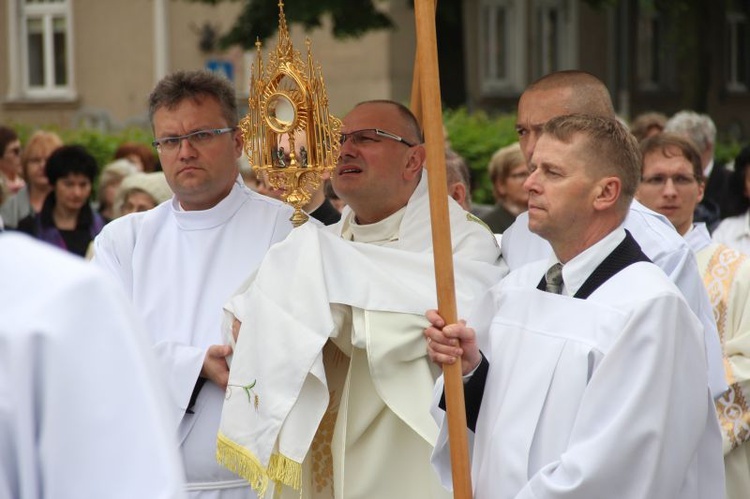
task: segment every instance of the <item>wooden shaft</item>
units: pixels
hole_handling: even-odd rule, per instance
[[[420,127],[424,128],[424,123],[422,110],[421,93],[418,53],[415,56],[413,76],[410,105],[410,109],[419,122]]]
[[[421,117],[424,128],[428,170],[430,206],[437,292],[438,310],[447,324],[457,322],[453,260],[447,198],[447,187],[441,101],[439,80],[435,20],[435,0],[415,0],[415,9],[417,40],[417,64],[419,69],[418,88],[421,95]],[[452,474],[455,499],[470,499],[472,495],[461,363],[444,366],[445,392],[449,434]]]

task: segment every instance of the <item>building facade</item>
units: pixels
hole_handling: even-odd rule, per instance
[[[575,68],[593,72],[607,84],[619,113],[625,120],[650,109],[668,114],[687,108],[711,114],[723,136],[747,141],[750,136],[750,5],[747,1],[693,2],[693,18],[676,20],[657,12],[642,0],[622,0],[597,10],[584,0],[457,0],[451,15],[461,20],[438,20],[443,103],[496,112],[513,112],[520,93],[531,82],[550,71]],[[0,122],[38,125],[81,126],[115,129],[132,124],[147,124],[146,97],[157,80],[173,70],[209,67],[226,73],[235,83],[242,107],[246,105],[247,83],[255,54],[236,48],[220,52],[215,46],[216,34],[230,29],[240,10],[239,2],[221,2],[214,6],[180,0],[0,0]],[[409,103],[416,44],[413,11],[407,0],[384,0],[377,3],[394,20],[395,30],[371,32],[355,40],[335,40],[326,24],[310,33],[292,25],[292,38],[298,50],[305,51],[304,38],[311,38],[314,57],[322,66],[333,114],[342,115],[358,101],[383,97]],[[263,48],[265,54],[276,43],[271,39]]]

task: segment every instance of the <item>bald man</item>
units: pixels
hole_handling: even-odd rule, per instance
[[[728,389],[725,379],[718,333],[706,292],[699,275],[695,258],[689,247],[666,218],[633,201],[623,226],[629,230],[649,259],[659,266],[681,290],[694,313],[703,322],[707,355],[709,386],[714,397],[718,397]],[[516,129],[527,164],[531,162],[540,133],[545,123],[555,117],[571,114],[581,114],[612,118],[616,117],[607,87],[597,77],[585,72],[572,70],[548,74],[531,84],[519,99]],[[504,260],[511,270],[536,260],[548,258],[553,250],[546,241],[528,229],[528,212],[524,212],[504,233],[501,248]]]

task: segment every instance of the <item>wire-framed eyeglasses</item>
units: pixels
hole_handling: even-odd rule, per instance
[[[160,154],[165,153],[171,153],[178,150],[183,139],[187,139],[191,146],[196,147],[200,147],[207,144],[212,141],[215,137],[235,131],[237,127],[225,127],[227,128],[208,129],[200,130],[183,135],[177,136],[159,138],[154,140],[152,144]]]
[[[698,180],[694,175],[680,174],[670,176],[658,174],[648,177],[643,177],[640,182],[649,187],[659,189],[663,189],[670,179],[676,188],[685,188],[695,184]]]
[[[381,142],[381,138],[385,138],[402,143],[410,147],[417,145],[415,143],[411,143],[400,136],[393,133],[376,128],[370,128],[340,134],[340,144],[342,145],[350,140],[353,145],[358,146]]]

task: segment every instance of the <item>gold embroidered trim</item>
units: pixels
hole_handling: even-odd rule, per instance
[[[333,465],[331,448],[331,444],[333,436],[339,408],[337,401],[339,396],[335,390],[330,393],[329,405],[322,419],[311,445],[312,467],[312,485],[317,493],[321,493],[324,489],[332,487],[333,475]]]
[[[703,278],[709,297],[722,346],[724,345],[727,322],[729,298],[734,278],[738,269],[745,261],[746,257],[740,253],[722,245],[712,254]],[[717,412],[722,429],[728,437],[733,449],[750,438],[750,413],[747,402],[740,385],[736,383],[732,368],[728,359],[724,357],[725,374],[729,389],[725,394],[716,401]]]
[[[216,458],[219,463],[238,475],[247,480],[261,498],[265,495],[270,480],[289,486],[297,490],[301,490],[301,478],[302,468],[301,464],[283,455],[276,453],[271,456],[268,468],[265,468],[254,454],[244,447],[234,442],[220,432],[217,437],[217,449]],[[277,490],[281,488],[277,486]]]
[[[732,450],[749,439],[750,439],[750,415],[747,408],[747,402],[742,393],[741,387],[735,383],[730,386],[728,391],[716,401],[716,405],[719,418],[722,429],[729,438]]]

